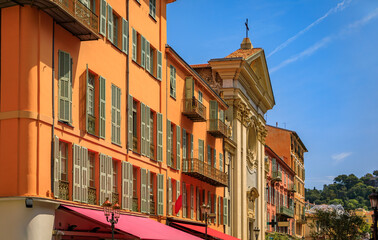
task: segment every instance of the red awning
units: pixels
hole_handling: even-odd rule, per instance
[[[228,240],[239,240],[239,239],[234,237],[218,231],[210,228],[209,226],[207,230],[208,235],[212,236],[219,239]],[[205,227],[196,225],[181,223],[175,222],[171,224],[172,226],[183,227],[187,229],[190,229],[200,233],[205,234]]]
[[[136,237],[140,239],[153,240],[178,240],[176,239],[185,240],[200,240],[200,238],[184,232],[169,226],[165,225],[153,220],[146,217],[142,217],[122,214],[120,217],[118,222],[115,226],[115,228],[122,232],[127,233]],[[62,205],[65,208],[75,212],[77,214],[90,219],[97,222],[110,226],[105,217],[103,211],[96,210],[77,207]]]

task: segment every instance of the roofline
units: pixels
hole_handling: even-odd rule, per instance
[[[267,124],[265,125],[267,126],[281,130],[282,130],[293,133],[298,139],[301,144],[306,152],[308,152],[308,151],[304,144],[297,133],[295,131],[291,130],[278,127]]]
[[[265,149],[266,148],[272,152],[273,154],[274,155],[283,162],[283,165],[285,165],[293,175],[294,176],[296,175],[295,171],[280,157],[274,152],[274,150],[267,145],[265,145]]]
[[[218,58],[210,59],[209,62],[214,61],[226,61],[226,60],[230,61],[245,60],[241,57],[236,57],[232,58]]]
[[[211,93],[213,93],[216,98],[222,103],[223,103],[225,108],[227,108],[229,107],[227,103],[217,94],[214,90],[190,65],[175,51],[172,47],[167,44],[166,45],[166,49],[172,53],[187,69],[190,72],[201,82],[205,85]]]

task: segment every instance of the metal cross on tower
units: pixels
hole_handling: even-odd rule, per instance
[[[246,29],[246,38],[248,38],[248,33],[249,29],[248,22],[248,18],[247,18],[245,23]]]

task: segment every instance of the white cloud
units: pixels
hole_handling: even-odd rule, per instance
[[[344,159],[348,157],[353,153],[351,152],[344,152],[336,154],[335,154],[331,156],[334,161],[335,164],[341,163],[343,160],[344,162]]]
[[[329,10],[326,14],[319,18],[315,21],[299,32],[295,35],[284,42],[274,49],[268,56],[269,57],[288,46],[289,44],[308,31],[313,27],[317,25],[330,15],[334,13],[336,13],[343,10],[352,0],[343,0],[343,1],[337,4],[338,5],[334,7]]]

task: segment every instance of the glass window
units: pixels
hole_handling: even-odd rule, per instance
[[[133,135],[136,139],[137,137],[137,129],[138,125],[137,118],[137,105],[138,105],[136,101],[133,101]]]
[[[150,73],[155,76],[154,71],[154,50],[151,46],[150,48]]]
[[[114,45],[118,47],[119,39],[118,26],[119,28],[119,17],[115,14],[113,12],[113,41]]]
[[[89,73],[88,76],[89,76],[88,83],[88,113],[92,116],[94,117],[95,115],[95,110],[94,112],[95,106],[95,76],[91,73]]]
[[[198,101],[201,103],[203,103],[203,94],[200,90],[198,93]]]
[[[118,181],[117,175],[118,169],[118,165],[116,160],[113,160],[113,192],[116,193],[117,191],[117,186],[118,188],[117,183],[118,182],[117,179]]]
[[[67,167],[68,161],[68,144],[63,142],[59,142],[60,148],[60,152],[61,170],[61,180],[68,181]]]
[[[89,164],[89,186],[94,188],[95,186],[95,153],[91,152],[88,152]]]
[[[156,0],[150,0],[150,5],[149,3],[150,7],[150,13],[149,13],[154,19],[156,15]]]
[[[150,111],[150,158],[155,159],[155,143],[154,138],[155,140],[154,135],[154,112],[152,111]]]

